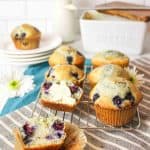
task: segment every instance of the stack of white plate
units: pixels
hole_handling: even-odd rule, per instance
[[[2,64],[6,64],[23,65],[27,65],[36,64],[40,63],[45,62],[47,61],[49,56],[55,48],[56,48],[62,43],[62,39],[58,35],[52,34],[48,34],[50,35],[43,35],[40,42],[40,47],[36,49],[30,50],[17,50],[14,45],[14,44],[10,38],[6,38],[1,42],[0,47],[0,63]]]

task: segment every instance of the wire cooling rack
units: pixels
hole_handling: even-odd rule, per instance
[[[136,114],[132,121],[126,125],[124,126],[119,127],[115,127],[108,125],[106,125],[99,121],[96,116],[95,111],[93,106],[94,106],[93,102],[89,99],[88,94],[90,90],[90,85],[89,87],[88,83],[86,79],[83,84],[83,86],[84,94],[80,103],[73,112],[66,112],[54,110],[47,108],[39,104],[39,100],[41,95],[41,91],[39,91],[39,93],[37,97],[37,99],[32,111],[32,116],[34,116],[36,112],[39,116],[44,116],[46,117],[52,115],[59,116],[57,117],[62,118],[63,121],[65,121],[76,124],[82,129],[95,129],[93,130],[100,129],[108,130],[112,131],[131,130],[139,128],[141,124],[140,113],[139,115],[138,107],[136,113]],[[84,68],[86,74],[88,72],[92,69],[92,66],[87,65],[86,64]]]

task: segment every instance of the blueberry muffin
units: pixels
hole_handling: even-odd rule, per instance
[[[80,101],[83,94],[83,90],[78,86],[70,82],[62,81],[53,81],[49,82],[47,81],[43,84],[42,88],[41,93],[40,103],[44,106],[52,109],[61,111],[70,112],[74,110],[76,106]]]
[[[111,77],[117,77],[115,76],[122,77],[128,79],[130,78],[129,75],[126,70],[121,67],[117,65],[112,64],[108,64],[101,67],[98,67],[94,69],[89,73],[87,77],[88,81],[89,82],[91,86],[93,86],[99,81],[103,80],[104,78]]]
[[[118,51],[110,50],[106,50],[108,51],[103,51],[98,53],[93,57],[91,61],[92,61],[92,65],[95,67],[101,66],[107,64],[114,64],[118,65],[122,67],[127,67],[129,63],[129,58],[124,54]]]
[[[136,112],[137,107],[139,103],[142,99],[142,95],[140,91],[129,81],[119,77],[116,77],[112,78],[106,78],[99,83],[99,81],[96,85],[91,91],[90,94],[90,99],[94,101],[94,105],[96,113],[97,118],[104,123],[109,125],[116,126],[121,126],[126,124],[132,120]]]
[[[85,58],[84,57],[83,55],[72,47],[68,45],[63,45],[61,46],[54,51],[50,56],[48,61],[50,66],[58,65],[59,64],[68,64],[75,65],[81,68],[83,67]]]
[[[19,26],[14,29],[11,34],[11,37],[13,41],[16,48],[19,49],[24,50],[28,50],[35,49],[39,47],[41,37],[41,33],[38,29],[31,25],[27,24],[23,24]]]
[[[73,82],[75,84],[81,84],[85,77],[85,75],[83,71],[77,67],[73,65],[57,65],[53,67],[49,69],[49,70],[46,74],[46,80],[50,81],[53,80],[62,81],[60,80],[65,80]]]
[[[29,121],[25,122],[25,123],[22,127],[18,128],[15,129],[14,132],[16,142],[15,145],[15,150],[50,150],[59,150],[60,148],[63,144],[66,137],[65,129],[65,125],[61,120],[57,119],[54,117],[49,118],[37,117],[32,117],[34,118],[30,118]]]

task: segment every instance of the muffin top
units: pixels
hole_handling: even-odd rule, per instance
[[[137,104],[141,101],[142,97],[141,92],[129,81],[123,78],[118,77],[115,77],[111,78],[106,78],[100,82],[99,81],[95,87],[94,87],[90,93],[90,98],[96,103],[94,104],[99,104],[100,106],[104,108],[115,109],[124,108],[129,106],[133,106]]]
[[[129,61],[129,58],[124,54],[118,51],[110,50],[106,50],[108,51],[103,51],[96,54],[92,59],[92,64],[98,66],[100,63],[100,65],[109,64],[115,64],[123,66],[127,66]]]
[[[84,63],[84,56],[79,52],[72,47],[68,45],[63,45],[58,48],[50,55],[49,60],[49,64],[52,66],[59,64],[71,64],[79,66],[82,66]]]
[[[117,58],[128,57],[126,55],[118,51],[110,50],[106,50],[108,51],[103,51],[96,54],[95,56],[96,58],[96,56],[100,58],[105,59],[111,60],[112,59]]]
[[[129,76],[126,70],[125,70],[121,67],[117,65],[112,64],[108,64],[101,67],[98,67],[93,70],[88,74],[88,79],[90,83],[91,81],[91,84],[95,84],[99,81],[102,80],[107,77],[112,77],[119,76],[124,78],[129,79]]]
[[[80,69],[77,67],[73,65],[57,65],[53,67],[49,69],[49,70],[46,74],[46,80],[50,80],[48,81],[54,80],[59,81],[63,80],[67,80],[72,82],[76,84],[80,83],[84,80],[85,76],[84,72]]]
[[[33,39],[40,38],[41,34],[41,32],[35,27],[31,25],[27,24],[23,24],[19,26],[18,26],[12,31],[11,36],[14,40],[18,40],[29,39]]]
[[[58,142],[62,139],[65,139],[66,135],[66,133],[64,131],[65,127],[64,122],[63,122],[55,117],[47,117],[49,118],[41,117],[32,117],[34,118],[30,118],[23,126],[19,128],[21,133],[21,135],[23,139],[24,144],[29,146],[30,147],[40,145],[49,145],[51,143]]]

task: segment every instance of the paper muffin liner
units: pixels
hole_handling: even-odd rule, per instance
[[[63,146],[61,150],[83,150],[85,148],[87,141],[87,139],[83,131],[83,130],[80,129],[80,128],[73,124],[69,123],[65,123],[65,131],[67,135]]]
[[[116,109],[116,110],[114,109],[104,108],[99,105],[100,104],[96,104],[94,105],[95,109],[97,118],[102,122],[107,125],[117,126],[119,126],[117,127],[122,126],[130,122],[134,117],[136,113],[137,107],[137,105],[135,105],[135,106],[122,109]]]

